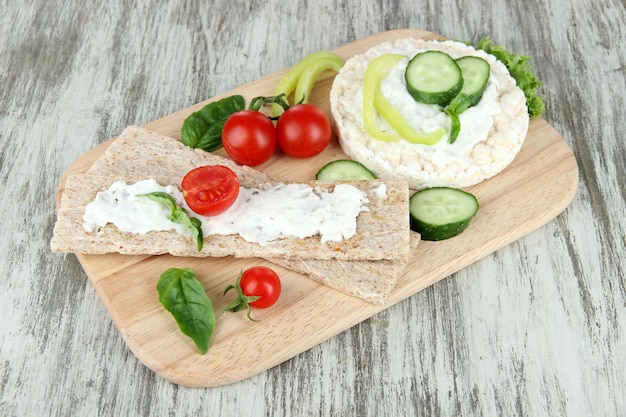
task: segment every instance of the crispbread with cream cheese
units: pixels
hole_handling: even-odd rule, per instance
[[[261,173],[251,168],[238,166],[225,158],[199,151],[194,151],[185,147],[178,141],[138,127],[131,127],[124,132],[94,164],[87,174],[71,176],[67,178],[59,210],[59,217],[52,242],[52,247],[55,251],[93,254],[115,252],[127,254],[159,254],[166,253],[183,256],[294,257],[322,259],[364,260],[401,259],[409,249],[408,202],[408,187],[404,181],[365,181],[352,183],[368,193],[368,210],[361,213],[357,219],[357,234],[349,239],[338,242],[321,243],[319,237],[300,239],[282,239],[262,245],[246,241],[238,236],[206,236],[203,251],[198,252],[190,237],[167,232],[152,232],[144,236],[130,235],[119,232],[113,225],[106,225],[100,233],[87,233],[83,227],[82,213],[86,204],[94,199],[97,192],[106,189],[117,179],[133,182],[155,177],[162,185],[178,185],[186,172],[194,167],[210,164],[228,164],[238,175],[242,187],[257,187],[277,182],[268,179]],[[309,184],[327,190],[334,188],[333,184],[314,181]],[[382,198],[374,192],[382,183],[387,187],[386,198]]]
[[[117,138],[93,164],[88,171],[89,177],[83,177],[82,181],[90,180],[104,182],[103,178],[115,174],[123,173],[122,179],[153,177],[160,182],[166,182],[172,179],[181,180],[184,173],[197,166],[216,164],[225,165],[236,171],[239,177],[251,182],[263,182],[268,180],[266,175],[252,168],[237,165],[232,161],[204,151],[190,149],[177,140],[137,126],[130,126]],[[383,304],[394,287],[399,276],[405,268],[419,240],[419,234],[410,231],[411,238],[410,249],[404,253],[393,241],[391,246],[399,250],[400,259],[394,260],[328,260],[310,259],[309,252],[305,258],[295,256],[291,253],[282,257],[271,257],[264,255],[268,261],[299,272],[318,282],[345,293],[375,304]],[[75,207],[87,204],[93,196],[88,195],[79,187],[70,186],[64,189],[58,217],[74,217],[73,224],[81,223],[81,211]],[[72,236],[62,237],[70,232],[70,228],[63,232],[64,227],[60,225],[56,227],[53,243],[59,249],[66,238],[72,240]],[[157,245],[162,236],[154,234],[153,243],[145,243]],[[89,184],[85,188],[94,188],[97,184]],[[190,247],[190,243],[186,242],[184,247]],[[71,200],[74,207],[69,209]],[[168,179],[162,177],[163,172]]]
[[[408,221],[408,189],[406,182],[377,180],[352,182],[351,184],[366,192],[368,197],[367,210],[361,212],[357,219],[356,236],[337,242],[321,242],[319,236],[301,239],[297,238],[278,239],[265,244],[247,241],[238,235],[215,235],[205,236],[203,249],[199,252],[192,237],[169,231],[132,234],[119,231],[115,226],[108,224],[93,233],[85,231],[83,217],[86,205],[93,200],[98,192],[108,189],[113,182],[120,180],[133,183],[147,178],[130,175],[110,177],[88,174],[80,174],[67,177],[52,241],[53,251],[95,254],[115,253],[138,255],[143,254],[155,255],[167,253],[178,256],[209,257],[281,257],[290,256],[303,258],[357,260],[402,259],[409,249],[410,237]],[[334,187],[333,183],[313,181],[309,183],[315,190],[331,191]],[[177,178],[152,175],[162,185],[178,185]],[[276,183],[268,180],[262,183],[240,180],[243,187],[262,187]],[[380,185],[386,185],[386,197],[381,198],[377,190]]]

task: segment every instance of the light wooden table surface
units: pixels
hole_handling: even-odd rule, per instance
[[[0,214],[0,277],[0,416],[237,416],[626,416],[626,203],[626,47],[626,9],[623,1],[562,0],[491,2],[442,0],[377,2],[345,1],[192,1],[153,2],[0,1]],[[532,63],[544,84],[546,119],[572,147],[580,168],[580,189],[568,209],[546,226],[321,344],[255,377],[228,386],[202,389],[177,386],[155,375],[138,361],[125,344],[75,257],[49,252],[58,180],[70,164],[90,148],[121,132],[128,125],[146,123],[289,66],[308,53],[337,47],[378,32],[400,28],[425,29],[454,39],[476,41],[487,35],[510,50],[532,56]]]

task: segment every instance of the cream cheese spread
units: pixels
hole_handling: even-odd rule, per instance
[[[158,203],[140,195],[155,192],[164,192],[172,196],[179,206],[184,203],[183,195],[176,186],[162,186],[153,179],[148,179],[129,185],[122,181],[118,181],[112,184],[109,189],[97,193],[95,199],[86,205],[83,217],[85,231],[94,232],[108,223],[114,224],[121,231],[129,233],[143,234],[153,231],[165,231],[174,230],[180,233],[189,233],[186,227],[168,219],[171,210]]]
[[[215,216],[203,216],[195,214],[187,205],[179,189],[173,185],[163,186],[152,179],[129,185],[121,181],[116,182],[107,190],[99,192],[93,201],[87,204],[83,218],[85,230],[92,233],[110,223],[127,233],[146,233],[153,231],[174,230],[179,233],[190,234],[184,226],[172,222],[168,219],[169,211],[159,203],[139,195],[159,191],[168,193],[176,200],[177,204],[185,208],[190,216],[198,218],[202,224],[203,235],[239,235],[247,241],[266,244],[274,240],[288,238],[305,238],[319,235],[322,242],[341,241],[355,235],[358,215],[367,209],[368,198],[365,192],[350,184],[336,184],[332,191],[317,189],[305,184],[281,183],[262,188],[241,188],[237,200],[226,212]],[[387,195],[383,185],[374,191],[377,197]]]

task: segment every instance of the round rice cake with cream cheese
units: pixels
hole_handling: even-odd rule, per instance
[[[405,179],[411,188],[418,189],[440,186],[462,188],[476,184],[499,173],[511,163],[519,151],[527,134],[529,119],[525,95],[517,86],[504,64],[485,52],[455,41],[435,41],[407,38],[378,45],[361,54],[348,59],[334,80],[330,94],[331,113],[340,145],[348,156],[366,166],[380,179]],[[368,66],[377,56],[390,53],[406,55],[381,82],[380,89],[385,98],[398,110],[414,129],[427,133],[443,127],[447,133],[450,129],[450,119],[438,105],[417,103],[408,92],[404,77],[404,71],[410,59],[418,53],[427,50],[441,50],[456,59],[462,56],[471,55],[482,57],[490,64],[490,74],[486,89],[479,103],[459,114],[461,129],[455,143],[449,144],[448,133],[435,145],[412,144],[402,139],[396,142],[386,142],[371,137],[366,131],[363,121],[363,89],[365,72]],[[376,115],[376,124],[382,131],[390,131],[391,127],[380,115]]]

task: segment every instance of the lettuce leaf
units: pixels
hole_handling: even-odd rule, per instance
[[[532,118],[541,116],[545,110],[544,101],[544,97],[538,95],[537,90],[542,86],[541,82],[533,71],[530,62],[530,57],[512,53],[508,51],[499,45],[493,45],[492,40],[488,37],[483,37],[474,47],[480,49],[494,56],[499,60],[504,63],[512,77],[515,78],[517,85],[524,93],[526,97],[529,116]]]

